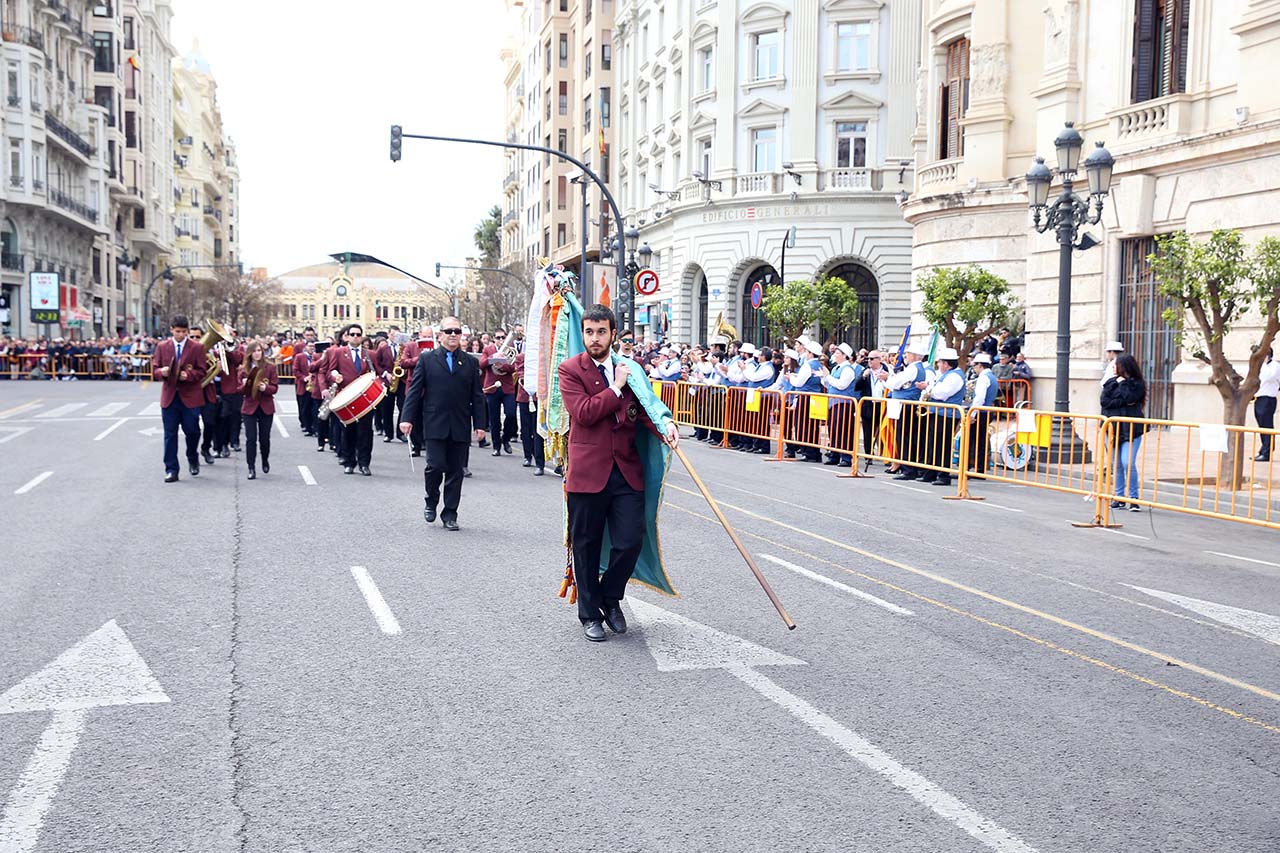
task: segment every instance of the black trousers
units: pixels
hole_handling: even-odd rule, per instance
[[[1275,429],[1275,417],[1277,406],[1277,396],[1258,396],[1255,400],[1255,418],[1259,426],[1264,429]],[[1265,458],[1270,458],[1272,435],[1262,435],[1259,439],[1259,455]]]
[[[520,435],[524,459],[532,459],[539,470],[545,467],[545,441],[538,433],[536,427],[537,414],[536,409],[530,410],[531,403],[517,403],[520,426]]]
[[[623,599],[626,585],[633,573],[642,546],[644,529],[644,492],[633,490],[615,464],[603,491],[596,493],[566,492],[570,536],[572,546],[579,618],[583,623],[602,618],[602,608],[615,604]],[[606,522],[609,532],[611,549],[607,568],[602,576],[599,571]]]
[[[939,468],[950,469],[953,452],[953,443],[959,423],[959,418],[946,415],[930,414],[931,424],[929,428],[931,432],[930,438],[932,445],[929,455],[929,463]],[[950,472],[945,470],[937,472],[928,471],[929,474],[936,474],[936,478],[947,483],[950,479]]]
[[[257,455],[259,444],[261,449],[261,457],[264,464],[269,461],[271,430],[273,423],[273,416],[265,413],[260,409],[255,413],[242,415],[245,432],[245,461],[249,467],[255,467]]]
[[[204,454],[213,450],[221,451],[221,447],[217,442],[217,404],[206,402],[201,408],[202,433],[201,450]]]
[[[974,473],[985,474],[988,468],[990,453],[988,433],[992,412],[980,411],[971,419],[968,460],[969,470]]]
[[[515,405],[515,395],[498,390],[485,397],[488,409],[490,434],[495,450],[499,447],[500,442],[510,442],[516,436]]]
[[[374,433],[374,426],[372,416],[367,415],[359,420],[351,424],[343,425],[340,451],[340,455],[345,465],[350,466],[355,465],[366,466],[370,465]],[[335,415],[330,419],[336,419]]]
[[[900,463],[900,474],[919,476],[922,472],[914,466],[922,457],[921,449],[918,445],[920,430],[918,426],[918,418],[915,408],[903,406],[895,426],[895,443],[896,457]]]
[[[312,416],[311,414],[310,403],[312,399],[309,393],[305,393],[296,395],[299,425],[302,432],[307,432],[311,430]]]
[[[875,438],[878,434],[881,420],[883,416],[883,403],[873,398],[865,397],[859,401],[860,408],[861,428],[864,455],[870,456],[873,451]]]
[[[376,419],[375,426],[375,431],[385,437],[394,438],[396,431],[395,417],[396,401],[396,395],[393,395],[388,391],[376,407],[375,414]]]
[[[341,448],[345,429],[339,418],[335,415],[331,414],[328,419],[327,426],[330,447],[339,451],[341,457]]]
[[[830,446],[830,453],[836,455],[842,465],[852,465],[852,454],[856,441],[854,431],[857,401],[850,399],[845,402],[833,402],[829,408],[828,423]]]
[[[241,424],[241,417],[240,412],[243,401],[243,394],[223,394],[220,399],[219,408],[219,431],[218,438],[221,448],[240,444]]]
[[[468,464],[470,443],[431,439],[425,440],[426,462],[424,473],[426,504],[429,508],[436,508],[441,499],[441,486],[443,482],[443,507],[440,513],[441,520],[456,520],[461,494],[464,469]]]

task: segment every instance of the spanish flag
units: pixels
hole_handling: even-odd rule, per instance
[[[136,54],[129,56],[127,61],[130,66],[136,70],[141,71],[140,63]]]

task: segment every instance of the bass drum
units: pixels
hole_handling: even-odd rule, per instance
[[[1015,424],[999,429],[993,433],[990,439],[991,449],[1004,468],[1017,471],[1027,469],[1035,462],[1035,449],[1032,445],[1019,442]]]
[[[329,405],[331,413],[337,415],[344,425],[349,425],[372,412],[386,394],[386,388],[373,373],[363,373],[351,383],[336,394]]]

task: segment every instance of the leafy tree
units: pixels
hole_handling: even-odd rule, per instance
[[[1258,389],[1260,368],[1280,329],[1280,238],[1264,237],[1249,255],[1239,230],[1215,230],[1203,244],[1182,231],[1156,239],[1157,251],[1148,257],[1159,292],[1176,304],[1164,313],[1165,320],[1181,334],[1184,345],[1189,345],[1194,357],[1211,368],[1209,383],[1217,389],[1223,401],[1223,420],[1226,425],[1244,425],[1248,404]],[[1260,314],[1261,331],[1242,375],[1225,353],[1226,338],[1234,325],[1246,316]],[[1242,478],[1245,450],[1233,442],[1220,462],[1219,482],[1239,488]]]
[[[474,242],[483,266],[496,266],[500,263],[501,255],[501,242],[502,212],[500,207],[495,204],[481,222],[476,225],[473,236]]]
[[[1014,328],[1021,313],[1021,308],[1006,280],[977,265],[970,265],[965,267],[935,268],[919,279],[918,286],[924,296],[922,314],[931,326],[940,330],[946,345],[960,354],[962,368],[967,362],[968,355],[985,336],[1004,327]]]
[[[478,288],[465,292],[460,307],[467,323],[478,331],[492,331],[524,320],[529,307],[533,285],[530,265],[522,261],[503,267],[502,262],[501,232],[502,226],[502,212],[500,206],[494,206],[474,229],[473,237],[478,254],[478,266],[506,270],[515,276],[494,272],[478,272]]]
[[[798,280],[783,284],[770,285],[765,292],[761,307],[773,333],[780,338],[794,339],[816,322],[820,329],[832,330],[856,324],[858,315],[858,294],[843,279],[836,277],[825,277],[816,281]],[[828,342],[834,341],[834,331],[828,334]]]

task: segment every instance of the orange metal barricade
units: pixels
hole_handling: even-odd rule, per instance
[[[1113,501],[1280,530],[1280,489],[1276,489],[1280,465],[1273,451],[1265,462],[1257,459],[1267,440],[1271,451],[1280,439],[1279,431],[1256,428],[1132,418],[1109,418],[1103,426],[1103,440],[1111,463],[1106,490],[1098,490],[1103,521],[1114,519]],[[1227,465],[1228,449],[1239,462],[1238,470]]]
[[[1029,380],[1016,378],[998,380],[998,394],[997,401],[1007,408],[1015,408],[1020,404],[1031,405],[1031,385]]]
[[[732,436],[762,441],[772,441],[774,436],[774,418],[783,418],[780,392],[757,388],[727,387],[725,391],[723,429],[725,447],[729,444]]]
[[[962,471],[959,462],[967,452],[967,431],[964,427],[965,410],[963,406],[933,402],[889,399],[873,402],[874,412],[882,420],[874,429],[881,438],[871,453],[857,452],[854,457],[855,468],[859,458],[876,460],[891,465],[898,465],[909,473],[931,472],[936,475],[961,477]],[[954,449],[958,436],[960,445],[959,455]],[[863,411],[859,408],[859,433]]]

